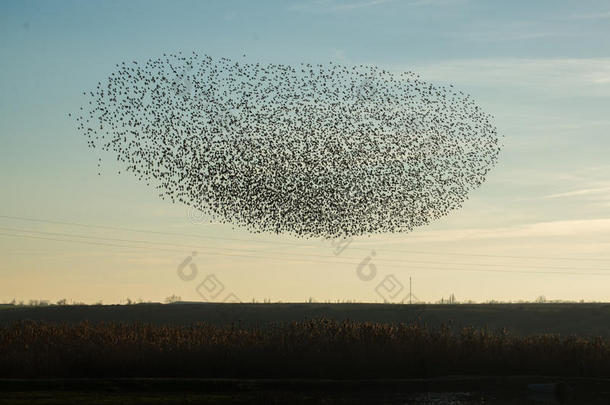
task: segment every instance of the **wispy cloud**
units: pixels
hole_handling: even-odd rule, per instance
[[[492,228],[476,228],[453,230],[426,231],[421,233],[415,232],[409,236],[409,242],[449,242],[469,240],[507,239],[526,238],[568,237],[579,236],[597,235],[601,233],[606,234],[610,233],[610,218],[595,219],[552,221],[525,224],[506,227]]]
[[[355,2],[340,4],[335,5],[332,9],[334,11],[344,10],[348,10],[360,8],[364,8],[378,5],[390,2],[393,0],[370,0],[372,1],[359,2]]]
[[[610,84],[610,58],[589,58],[535,59],[505,58],[487,58],[483,59],[472,59],[450,60],[415,67],[426,80],[449,81],[465,84],[493,86],[525,87],[529,89],[558,90],[564,93],[577,94],[585,92],[606,96],[610,94],[606,85]]]
[[[572,36],[573,34],[558,30],[542,30],[538,29],[534,30],[524,30],[519,28],[509,27],[498,27],[495,29],[470,31],[462,34],[452,34],[451,36],[459,35],[472,42],[501,42],[527,40],[549,37],[568,36]]]
[[[409,5],[414,6],[445,6],[461,4],[469,2],[469,0],[414,0],[410,2],[408,2]]]
[[[464,26],[460,30],[445,34],[453,38],[460,38],[467,41],[485,43],[515,41],[529,40],[542,38],[559,37],[572,37],[585,35],[582,31],[572,26],[566,26],[565,22],[561,24],[556,21],[542,18],[537,18],[530,20],[525,20],[511,21],[506,19],[493,21],[485,20],[474,21]]]
[[[291,6],[290,9],[296,11],[301,11],[321,13],[345,11],[355,9],[372,7],[391,2],[394,0],[376,0],[358,1],[320,0],[315,0],[310,2],[302,2]]]
[[[395,0],[362,0],[358,1],[348,0],[316,0],[314,1],[301,3],[290,6],[291,10],[312,12],[321,13],[338,12],[375,7],[390,3],[399,4],[403,6],[447,6],[465,3],[470,0],[416,0],[395,2]]]
[[[565,198],[581,196],[588,195],[595,195],[606,194],[610,192],[610,187],[603,187],[599,188],[594,188],[574,190],[572,191],[547,195],[542,198],[548,199],[561,198]]]
[[[606,10],[604,11],[599,11],[594,13],[580,14],[575,14],[570,16],[571,19],[582,20],[606,19],[610,19],[610,10]]]

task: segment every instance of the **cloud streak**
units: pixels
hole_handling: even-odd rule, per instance
[[[332,11],[349,10],[353,9],[370,7],[375,6],[393,1],[391,0],[370,0],[372,1],[341,4],[335,6],[331,8]]]
[[[415,232],[409,236],[409,242],[448,242],[472,240],[508,239],[531,238],[565,237],[597,235],[601,233],[606,234],[610,234],[610,218],[601,218],[597,219],[571,220],[541,222],[497,228],[475,228],[455,230],[431,231],[422,232],[421,234]]]
[[[378,0],[356,1],[322,0],[317,0],[312,2],[303,4],[303,3],[291,6],[291,10],[321,13],[340,12],[361,9],[365,9],[383,5],[384,4],[394,3],[394,0]],[[396,2],[396,4],[411,6],[432,6],[436,7],[445,6],[449,6],[468,2],[470,0],[412,0],[414,1],[407,2],[401,1],[400,3]]]
[[[357,1],[345,1],[341,2],[336,0],[317,0],[307,3],[302,3],[290,6],[290,9],[294,11],[300,11],[321,13],[346,11],[355,9],[368,8],[392,2],[394,0],[379,0]]]
[[[571,16],[571,19],[580,20],[585,20],[606,19],[610,19],[610,10],[605,10],[607,11],[601,11],[593,13],[581,14],[576,14]]]
[[[595,188],[575,190],[567,192],[561,193],[552,194],[542,197],[548,199],[572,197],[587,195],[597,194],[601,194],[610,192],[610,187],[603,187],[601,188]]]
[[[460,59],[443,61],[431,64],[417,66],[416,68],[426,80],[434,80],[458,82],[462,84],[507,87],[524,87],[546,91],[555,89],[565,94],[568,90],[571,94],[590,93],[607,97],[609,94],[607,85],[610,85],[610,58],[575,58],[533,59],[511,58],[486,58],[482,59]]]

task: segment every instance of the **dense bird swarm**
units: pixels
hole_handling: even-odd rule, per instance
[[[158,186],[162,197],[187,204],[218,220],[244,226],[254,232],[288,233],[306,237],[331,237],[407,231],[436,219],[461,206],[471,189],[478,187],[497,160],[501,145],[490,115],[483,112],[470,97],[451,86],[433,86],[410,72],[397,74],[371,66],[348,67],[336,64],[301,64],[296,66],[239,62],[226,58],[177,54],[142,62],[121,63],[107,80],[90,93],[92,100],[81,109],[78,126],[89,139],[89,146],[111,152],[139,179]]]

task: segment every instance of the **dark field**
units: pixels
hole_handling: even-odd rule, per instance
[[[609,380],[576,378],[564,379],[571,388],[571,393],[537,392],[527,387],[533,382],[550,387],[557,379],[535,376],[503,377],[458,377],[418,379],[336,380],[260,379],[99,379],[43,380],[0,380],[0,405],[31,404],[86,404],[90,405],[113,404],[133,405],[148,404],[176,405],[181,404],[338,404],[437,405],[516,404],[561,404],[595,405],[608,404],[610,399],[608,388]]]
[[[251,326],[270,322],[299,321],[323,317],[333,320],[350,320],[362,322],[385,323],[421,322],[436,327],[444,324],[453,329],[471,326],[478,328],[488,327],[493,330],[507,328],[513,335],[552,334],[610,337],[610,304],[470,304],[436,305],[360,304],[239,304],[191,303],[185,304],[154,304],[86,306],[15,307],[10,305],[0,306],[0,324],[27,319],[53,322],[110,321],[130,322],[135,321],[154,324],[190,325],[195,322],[204,322],[216,325],[238,323],[242,326]]]
[[[529,403],[527,384],[567,382],[568,386],[555,386],[545,395],[571,403],[607,403],[610,386],[610,304],[417,305],[323,304],[141,304],[126,306],[98,306],[4,307],[0,312],[0,379],[5,403],[268,403],[409,403],[420,404]],[[109,398],[107,402],[92,402],[94,391],[97,399]],[[434,391],[438,397],[417,397]],[[52,402],[59,395],[65,402]]]

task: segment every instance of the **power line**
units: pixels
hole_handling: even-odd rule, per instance
[[[50,220],[34,218],[0,215],[1,218],[25,221],[75,226],[100,229],[104,229],[151,234],[188,237],[216,240],[263,243],[268,243],[297,246],[298,247],[318,247],[314,245],[307,245],[292,242],[234,238],[218,237],[213,237],[200,235],[166,232],[120,227],[95,225],[74,222]],[[505,255],[477,254],[446,252],[437,252],[410,250],[401,250],[382,248],[375,248],[375,250],[392,252],[422,254],[460,256],[469,256],[499,258],[506,258],[528,260],[534,259],[551,260],[595,261],[602,262],[610,262],[610,259],[604,258],[592,258],[556,257],[532,256]],[[370,251],[372,249],[366,248],[352,247],[349,249]]]
[[[66,233],[38,231],[34,230],[0,227],[0,230],[25,233],[31,233],[45,235],[51,235],[74,238],[79,238],[108,241],[158,245],[165,246],[176,246],[182,248],[188,248],[200,250],[213,249],[208,247],[161,242],[141,240],[125,239],[101,237],[83,235]],[[420,260],[406,259],[401,260],[391,259],[378,259],[374,260],[379,263],[389,262],[431,264],[470,266],[499,267],[506,267],[513,268],[515,265],[507,264],[465,263]],[[566,269],[573,269],[572,267],[556,266],[545,266],[538,265],[534,266],[521,266],[539,269],[557,269],[561,270]],[[223,250],[230,251],[260,253],[256,250],[228,248],[220,247],[215,247],[214,250]],[[300,256],[313,257],[328,258],[328,255],[320,255],[303,253],[299,253]],[[357,260],[361,258],[346,256],[342,256],[343,259],[353,259]],[[583,268],[583,270],[605,270],[607,269],[587,268]],[[273,253],[283,255],[291,255],[287,253]]]
[[[409,268],[412,270],[455,271],[504,273],[513,274],[541,274],[564,275],[570,275],[581,276],[585,275],[596,276],[610,276],[610,273],[574,272],[533,271],[513,270],[475,269],[445,268],[420,267],[418,268]],[[127,248],[135,248],[155,250],[160,250],[184,253],[184,250],[158,248],[145,246],[120,245],[104,243],[65,239],[42,237],[38,236],[13,234],[0,232],[0,236],[16,237],[57,241],[64,242]],[[232,254],[213,252],[205,252],[205,254],[218,256],[235,257],[286,261],[301,262],[323,263],[328,264],[343,264],[356,266],[361,263],[337,261],[308,260],[304,259],[261,256]],[[388,267],[404,269],[404,265],[385,265]]]

